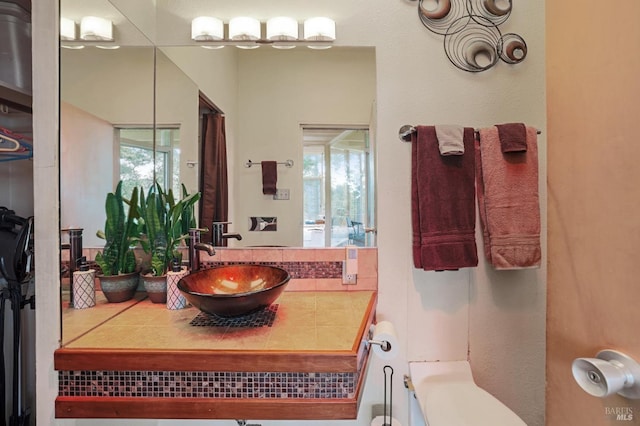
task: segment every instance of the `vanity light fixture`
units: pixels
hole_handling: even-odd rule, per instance
[[[230,45],[246,49],[254,49],[264,44],[281,49],[290,49],[299,44],[304,44],[311,48],[324,49],[331,47],[331,43],[336,39],[335,23],[332,19],[324,17],[311,18],[304,21],[304,39],[299,37],[299,24],[294,18],[282,16],[271,18],[265,22],[266,37],[262,39],[262,23],[257,19],[251,17],[241,16],[232,18],[228,24],[228,38],[224,39],[224,25],[221,20],[211,17],[198,17],[192,20],[191,38],[205,48],[215,49]]]
[[[295,19],[288,17],[275,17],[268,20],[266,25],[267,35],[267,40],[277,42],[281,42],[294,41],[298,39],[298,23]],[[280,49],[287,49],[294,48],[295,44],[283,43],[274,43],[272,47]]]
[[[60,22],[60,39],[64,41],[71,41],[76,40],[77,35],[76,32],[76,23],[71,19],[61,17]]]
[[[93,16],[84,16],[80,23],[80,39],[88,41],[113,41],[113,28],[112,21],[104,18]]]
[[[331,42],[336,39],[335,21],[326,17],[313,17],[315,18],[310,18],[304,21],[304,40],[308,41]],[[327,44],[319,44],[317,45],[308,45],[309,48],[318,49],[326,49],[331,46]]]
[[[249,17],[242,16],[232,18],[229,22],[229,37],[232,41],[243,42],[254,42],[260,39],[261,35],[261,24],[259,20]],[[245,49],[251,49],[259,47],[259,45],[254,43],[242,43],[235,46]]]
[[[196,41],[216,41],[224,39],[224,26],[222,21],[218,18],[206,16],[201,16],[192,20],[191,34],[191,38]]]
[[[61,47],[69,49],[80,49],[84,48],[84,44],[73,43],[77,41],[77,33],[76,24],[74,20],[62,17],[61,16],[60,23],[60,40],[64,43],[61,43]]]

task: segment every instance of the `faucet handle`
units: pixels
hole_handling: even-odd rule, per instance
[[[189,231],[190,234],[195,233],[205,233],[209,232],[209,229],[205,227],[206,228],[190,228]]]

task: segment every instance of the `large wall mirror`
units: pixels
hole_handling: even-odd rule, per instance
[[[375,228],[375,52],[374,48],[338,46],[320,51],[301,46],[286,51],[265,46],[250,50],[227,46],[222,49],[203,49],[190,39],[190,19],[216,10],[222,19],[242,11],[231,11],[234,2],[219,2],[219,9],[211,1],[167,2],[104,0],[61,0],[61,16],[79,22],[84,15],[99,15],[113,20],[115,41],[107,44],[71,42],[61,49],[61,225],[84,228],[84,247],[102,247],[94,232],[104,226],[104,198],[123,174],[134,174],[141,179],[164,178],[167,186],[185,185],[190,192],[198,191],[202,164],[200,156],[203,114],[216,110],[224,115],[227,150],[230,232],[242,234],[242,240],[229,240],[230,247],[375,245],[375,234],[366,232]],[[277,187],[286,191],[278,197],[263,194],[261,161],[277,161]],[[212,103],[204,109],[202,98]],[[277,217],[277,228],[268,224]]]

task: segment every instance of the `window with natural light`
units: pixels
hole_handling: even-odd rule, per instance
[[[130,127],[118,127],[116,131],[116,136],[119,147],[119,176],[123,183],[123,194],[130,194],[134,187],[150,188],[155,180],[166,190],[172,189],[175,195],[180,194],[179,166],[180,162],[179,131],[178,127],[162,127],[156,128],[155,137],[155,154],[154,150],[154,134],[152,128]]]
[[[370,221],[372,208],[374,204],[371,195],[374,191],[369,191],[373,174],[368,129],[364,128],[317,128],[303,127],[304,150],[303,173],[304,238],[303,245],[307,247],[334,247],[350,245],[366,246],[365,224]]]

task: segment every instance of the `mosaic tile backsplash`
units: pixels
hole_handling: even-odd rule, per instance
[[[196,372],[174,371],[59,371],[59,395],[73,397],[128,397],[155,398],[160,397],[183,398],[264,398],[335,399],[354,398],[359,373],[287,373],[265,372]]]
[[[285,262],[273,261],[275,262],[250,262],[253,263],[274,266],[282,268],[288,271],[293,279],[326,278],[333,278],[337,279],[342,278],[342,262],[334,261],[317,261],[305,262],[301,261]],[[233,262],[205,261],[201,263],[203,268],[208,268],[227,265],[242,264],[248,262],[237,261]],[[61,261],[63,272],[62,276],[68,278],[69,261]],[[93,261],[89,261],[88,266],[100,273],[100,267]]]

